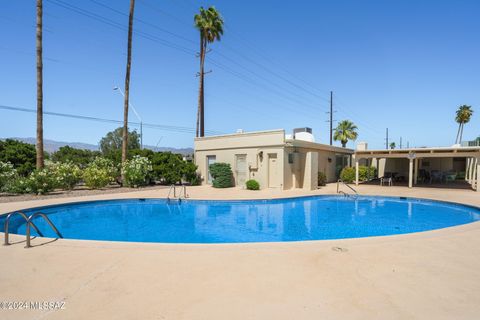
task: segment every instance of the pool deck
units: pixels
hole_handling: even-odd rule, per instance
[[[460,226],[413,234],[354,239],[280,243],[226,244],[168,244],[111,242],[33,239],[34,248],[24,249],[24,237],[12,235],[10,240],[20,242],[9,246],[0,246],[0,301],[65,301],[65,310],[0,310],[0,319],[251,319],[480,319],[480,222]],[[392,187],[362,185],[357,188],[361,194],[402,196],[444,200],[480,206],[480,195],[470,190]],[[206,187],[192,187],[188,189],[192,199],[234,199],[290,197],[303,195],[336,193],[336,185],[332,184],[314,192],[269,190],[253,191],[234,189],[219,190]],[[0,213],[31,207],[59,203],[105,199],[165,197],[169,189],[129,193],[5,203],[0,203]],[[341,246],[342,251],[332,249]]]

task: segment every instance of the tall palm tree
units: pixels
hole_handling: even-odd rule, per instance
[[[195,27],[200,31],[200,51],[199,56],[200,60],[199,85],[199,92],[197,116],[196,136],[204,137],[204,122],[204,79],[205,71],[204,73],[205,56],[207,52],[207,45],[216,41],[217,39],[219,42],[223,33],[223,20],[216,8],[212,6],[205,10],[202,6],[200,12],[194,16]]]
[[[130,0],[129,20],[128,33],[127,56],[127,60],[125,82],[124,115],[123,129],[122,136],[122,164],[127,160],[128,144],[128,122],[129,100],[129,89],[130,77],[131,61],[132,41],[133,21],[135,2],[135,0]]]
[[[347,142],[350,140],[354,140],[358,137],[357,126],[352,122],[348,120],[344,120],[340,122],[334,130],[334,139],[335,141],[339,141],[342,143],[342,147],[346,147]]]
[[[470,120],[472,116],[473,112],[472,107],[467,105],[462,105],[457,109],[456,114],[455,120],[459,125],[459,127],[457,133],[456,142],[454,143],[459,144],[462,140],[464,124],[468,123]]]
[[[42,0],[37,0],[37,14],[36,37],[36,58],[37,80],[37,114],[36,127],[36,166],[38,170],[44,167],[44,157],[43,134],[43,59],[42,55],[43,49],[42,33],[43,29],[43,4]]]

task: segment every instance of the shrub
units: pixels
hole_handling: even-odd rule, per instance
[[[25,180],[21,179],[19,182],[20,185],[18,186],[20,193],[24,192],[37,194],[39,195],[48,193],[54,190],[56,186],[57,182],[53,173],[47,167],[39,170],[34,170]],[[24,188],[24,190],[20,189]]]
[[[109,184],[113,182],[118,175],[118,171],[111,160],[105,159],[106,158],[97,157],[92,163],[87,166],[83,173],[83,178],[87,187],[94,189],[106,187]]]
[[[327,178],[325,173],[323,172],[318,172],[318,186],[325,186],[327,181]]]
[[[375,167],[359,166],[359,180],[362,181],[368,181],[372,179],[376,176],[376,169]]]
[[[225,188],[232,187],[233,185],[233,174],[231,169],[230,164],[224,163],[214,163],[209,166],[210,172],[213,178],[213,187],[218,188]]]
[[[182,177],[182,173],[183,161],[181,155],[168,152],[158,152],[153,155],[152,160],[153,173],[156,178],[165,184],[174,184],[180,182]]]
[[[67,145],[67,146],[60,147],[57,151],[52,154],[52,161],[59,162],[71,162],[77,165],[81,168],[84,168],[90,163],[98,156],[100,155],[100,151],[96,151],[81,149],[74,148]]]
[[[255,180],[251,179],[251,180],[246,181],[246,188],[249,190],[259,190],[260,188],[260,187],[259,183]]]
[[[78,182],[79,184],[82,174],[80,169],[77,165],[70,161],[64,163],[56,162],[47,162],[46,165],[53,176],[56,183],[56,187],[66,190],[72,190]]]
[[[199,168],[193,163],[184,161],[183,167],[182,170],[183,178],[191,185],[199,185],[201,180],[200,176],[197,172],[197,168]]]
[[[150,174],[152,170],[151,162],[147,158],[136,155],[131,160],[127,160],[122,166],[122,174],[124,178],[123,184],[126,186],[137,188],[136,187],[145,185],[149,183],[150,179]]]
[[[18,178],[17,176],[17,172],[16,170],[10,162],[1,162],[0,160],[0,192],[5,191],[9,192],[8,191],[10,185]]]
[[[340,178],[343,182],[348,183],[350,183],[354,181],[355,179],[355,168],[351,167],[346,167],[344,168],[343,168],[340,174]]]
[[[15,179],[11,180],[8,184],[4,186],[4,191],[8,193],[21,194],[31,192],[31,190],[28,184],[28,177],[18,176]]]
[[[11,139],[7,139],[4,141],[0,141],[0,161],[5,162],[10,162],[17,171],[18,175],[26,176],[34,170],[36,165],[36,151],[34,145]]]

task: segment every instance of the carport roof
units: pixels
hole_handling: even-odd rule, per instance
[[[448,157],[480,157],[480,147],[462,147],[444,147],[422,148],[394,149],[370,150],[355,150],[355,156],[357,159],[364,158],[425,158]]]

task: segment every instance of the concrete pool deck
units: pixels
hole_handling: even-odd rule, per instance
[[[169,244],[58,240],[53,242],[38,238],[32,242],[36,247],[25,250],[23,242],[8,246],[0,246],[0,301],[65,301],[64,310],[0,310],[0,319],[318,319],[480,319],[480,222],[460,226],[413,234],[355,239],[281,243],[219,244]],[[392,187],[361,185],[357,188],[361,194],[406,196],[450,201],[480,206],[480,195],[470,190]],[[190,196],[196,199],[234,199],[287,197],[304,195],[336,193],[336,184],[331,184],[321,189],[310,192],[296,191],[263,190],[258,192],[235,189],[218,190],[207,187],[192,187],[188,189]],[[0,203],[0,213],[48,204],[103,199],[165,197],[169,189],[129,193],[5,203]],[[12,235],[11,242],[23,241],[25,237]],[[338,252],[337,246],[345,249]]]

